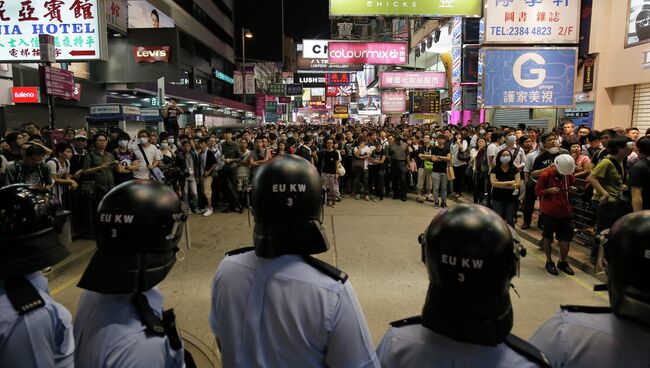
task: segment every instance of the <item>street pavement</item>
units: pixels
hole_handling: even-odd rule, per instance
[[[389,199],[374,203],[347,197],[334,209],[326,208],[324,222],[332,249],[318,257],[334,265],[348,273],[366,317],[375,345],[379,342],[391,321],[421,313],[428,283],[426,270],[420,259],[420,246],[417,239],[438,211],[431,203],[419,204],[412,197],[405,203]],[[248,223],[247,215],[235,213],[224,214],[215,212],[213,216],[206,218],[196,214],[190,217],[191,250],[187,252],[183,261],[179,261],[160,287],[165,297],[165,308],[174,308],[184,339],[196,356],[202,351],[207,357],[200,357],[199,367],[218,366],[216,343],[207,323],[210,306],[210,291],[213,274],[226,251],[252,245],[252,229]],[[528,250],[528,256],[522,259],[520,276],[513,280],[517,293],[511,292],[515,315],[514,333],[526,339],[563,304],[590,305],[608,305],[607,292],[593,292],[593,286],[602,282],[574,267],[576,276],[551,276],[544,269],[545,257],[536,244],[521,240]],[[81,291],[76,285],[85,267],[93,243],[79,242],[72,245],[77,253],[83,253],[74,264],[63,272],[53,273],[50,288],[53,296],[74,314]],[[447,201],[452,206],[456,204],[452,201]]]

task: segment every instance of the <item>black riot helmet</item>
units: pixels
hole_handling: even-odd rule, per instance
[[[69,255],[68,250],[58,241],[58,235],[64,222],[67,212],[57,211],[50,194],[41,190],[33,189],[28,185],[18,184],[4,187],[0,189],[0,254],[0,280],[5,280],[35,272],[59,262]]]
[[[420,238],[422,245],[423,260],[426,265],[430,282],[422,316],[424,326],[440,334],[462,342],[489,345],[496,345],[502,342],[510,332],[513,322],[513,313],[509,292],[512,277],[516,274],[519,248],[515,246],[515,242],[510,228],[496,213],[485,207],[477,205],[461,204],[442,212],[435,217]]]
[[[637,322],[650,328],[650,211],[642,211],[629,214],[618,220],[611,228],[604,247],[607,264],[610,304],[615,315]]]
[[[97,249],[77,286],[85,289],[107,294],[121,294],[143,292],[152,288],[162,281],[170,271],[176,260],[176,254],[179,250],[178,246],[187,217],[181,201],[171,188],[161,183],[145,180],[134,180],[122,184],[114,188],[103,198],[98,207],[95,221]]]
[[[325,192],[321,184],[320,177],[314,165],[303,158],[293,155],[285,155],[273,159],[259,168],[253,180],[252,187],[252,204],[255,221],[254,232],[254,242],[256,253],[259,257],[271,258],[286,254],[310,255],[324,252],[329,249],[329,244],[322,227],[322,221]]]

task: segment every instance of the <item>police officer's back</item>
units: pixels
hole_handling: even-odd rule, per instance
[[[650,367],[650,210],[627,215],[617,221],[610,230],[605,247],[605,256],[607,263],[609,298],[611,307],[564,306],[531,337],[530,341],[545,352],[554,366],[575,368],[588,367]]]
[[[422,315],[393,322],[376,350],[383,368],[398,367],[548,367],[544,356],[534,347],[510,333],[513,322],[513,311],[509,295],[510,281],[516,271],[519,248],[515,246],[510,230],[503,220],[495,213],[484,207],[476,205],[458,205],[439,214],[420,237],[422,244],[422,258],[427,268],[430,282]]]
[[[63,222],[63,217],[56,211],[49,194],[33,189],[26,185],[13,185],[0,189],[0,367],[74,367],[74,346],[71,315],[68,310],[53,300],[48,291],[48,281],[39,270],[62,261],[70,253],[58,241],[57,234]]]
[[[223,367],[379,367],[373,348],[366,322],[353,289],[345,273],[309,255],[327,251],[329,245],[322,228],[321,219],[324,202],[324,194],[316,168],[307,161],[294,155],[277,157],[260,168],[253,181],[253,207],[255,219],[254,247],[242,249],[228,253],[217,269],[212,290],[212,307],[209,320],[212,330],[221,346]]]
[[[134,180],[124,183],[110,191],[100,203],[97,212],[97,249],[77,286],[86,289],[81,296],[75,321],[75,341],[77,345],[75,359],[77,367],[184,367],[184,350],[175,326],[173,311],[163,311],[163,297],[156,286],[166,277],[175,263],[178,245],[187,216],[177,195],[167,186],[158,182]]]

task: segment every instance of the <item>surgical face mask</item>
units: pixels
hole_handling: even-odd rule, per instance
[[[552,154],[556,154],[559,153],[559,147],[552,147],[548,149],[548,152]]]
[[[516,143],[517,138],[515,137],[517,136],[511,135],[507,137],[507,142],[512,144]]]
[[[121,140],[118,142],[120,147],[124,148],[128,147],[128,141],[126,140]]]
[[[509,163],[511,160],[512,159],[508,156],[502,156],[500,159],[501,163],[506,164],[504,163]]]
[[[195,134],[197,138],[198,136],[199,138],[203,137],[203,136],[202,132],[198,132]]]
[[[163,142],[162,144],[161,142],[160,148],[165,149],[167,149],[169,147],[168,143]]]
[[[145,144],[149,142],[149,139],[146,137],[140,137],[138,140],[139,144]]]
[[[479,130],[479,134],[482,135],[483,135],[487,132],[484,130]]]
[[[175,141],[174,138],[168,138],[167,141],[169,144],[174,144]]]

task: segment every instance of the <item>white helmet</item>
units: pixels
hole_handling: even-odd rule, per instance
[[[554,163],[558,171],[562,175],[569,175],[574,173],[575,169],[575,160],[571,155],[567,154],[562,154],[555,157]]]

